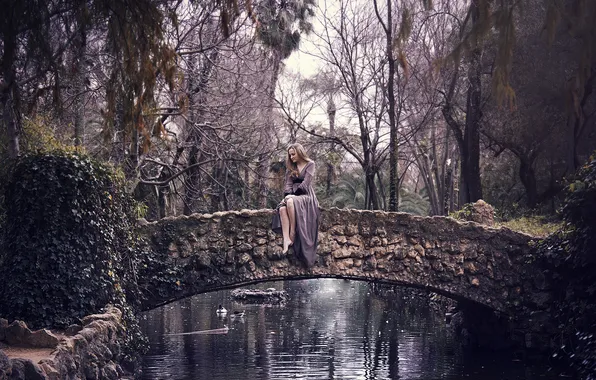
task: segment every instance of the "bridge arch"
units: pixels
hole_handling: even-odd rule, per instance
[[[319,235],[318,260],[313,267],[307,269],[291,250],[287,254],[282,254],[281,239],[269,229],[272,210],[243,210],[167,218],[143,225],[140,230],[149,239],[163,269],[179,273],[175,286],[170,286],[167,291],[157,288],[157,284],[145,284],[149,296],[144,308],[151,307],[196,294],[265,281],[329,277],[381,282],[430,290],[454,299],[480,304],[511,318],[525,318],[548,309],[551,298],[543,271],[532,257],[529,236],[501,228],[489,228],[473,222],[460,222],[446,217],[419,217],[408,214],[371,211],[329,209],[323,211]]]

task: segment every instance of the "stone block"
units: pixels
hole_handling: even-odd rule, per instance
[[[406,258],[407,252],[405,248],[399,247],[393,251],[394,257],[394,259],[398,260],[402,260]]]
[[[465,261],[464,264],[464,270],[469,273],[473,274],[478,273],[478,269],[476,267],[475,263],[470,261]]]
[[[202,269],[209,268],[211,265],[211,256],[208,252],[204,251],[200,251],[194,255],[194,262],[195,268],[199,270]]]
[[[253,247],[251,244],[247,243],[243,243],[239,245],[234,249],[238,252],[247,252],[253,249]]]
[[[353,236],[349,238],[346,243],[348,246],[357,247],[362,247],[363,245],[362,241],[356,237],[354,236]]]
[[[110,380],[115,380],[119,379],[119,376],[118,371],[115,364],[111,362],[104,366],[101,370],[101,379]]]
[[[45,348],[55,348],[59,342],[59,338],[48,329],[42,329],[32,332],[28,339],[28,345],[32,347]]]
[[[12,370],[12,365],[10,360],[5,353],[1,350],[0,351],[0,379],[9,379],[9,375],[11,374]]]
[[[177,258],[179,257],[178,248],[177,244],[175,242],[171,242],[168,247],[168,256],[172,257],[173,258]]]
[[[372,271],[376,270],[377,266],[377,261],[375,257],[374,256],[366,259],[362,265],[362,269],[366,271]]]
[[[261,258],[265,257],[266,251],[266,247],[260,246],[259,247],[255,247],[253,250],[253,257],[256,258]]]
[[[341,235],[339,236],[335,236],[334,239],[338,244],[342,245],[346,244],[347,240],[347,238],[345,236]]]
[[[345,234],[345,226],[343,225],[334,225],[329,228],[328,233],[330,235],[336,235],[336,236]]]
[[[381,237],[385,237],[387,236],[387,232],[384,227],[377,227],[375,233],[375,235]]]
[[[22,346],[27,345],[30,336],[32,332],[27,326],[25,322],[16,320],[4,329],[4,340],[8,345]]]
[[[436,260],[431,262],[431,266],[434,271],[439,272],[439,273],[444,271],[444,269],[443,265],[440,261],[436,261]]]
[[[251,256],[247,253],[245,252],[240,255],[238,259],[238,263],[239,265],[243,265],[252,260]]]
[[[337,249],[332,252],[332,256],[337,259],[341,259],[350,257],[351,255],[351,251],[345,248],[341,248]]]
[[[415,244],[414,247],[414,249],[419,255],[424,257],[425,255],[425,251],[421,244]]]
[[[348,269],[353,267],[354,263],[353,259],[349,258],[345,259],[343,259],[338,261],[338,267],[341,269]]]
[[[353,236],[358,234],[359,230],[358,231],[358,226],[354,225],[346,225],[345,230],[345,235],[348,236]]]
[[[275,245],[274,246],[270,245],[269,244],[267,251],[267,257],[271,260],[279,260],[285,257],[283,253],[283,248],[279,246]]]
[[[0,319],[0,342],[4,341],[5,337],[5,330],[8,326],[9,324],[7,319],[1,318]]]
[[[52,363],[47,361],[48,360],[43,360],[43,361],[39,363],[39,365],[42,370],[45,374],[47,376],[48,380],[62,380],[62,376],[61,376],[59,371],[58,370]],[[2,378],[1,375],[0,378]]]
[[[47,380],[47,378],[40,366],[34,363],[30,360],[23,359],[19,358],[15,358],[10,361],[13,362],[13,369],[15,366],[14,361],[19,361],[23,363],[24,375],[24,379],[31,380]],[[13,377],[14,379],[14,374]]]
[[[367,225],[361,225],[359,231],[361,236],[367,238],[371,236],[371,227]]]
[[[100,378],[100,370],[96,362],[89,362],[91,363],[87,363],[84,367],[84,372],[86,379],[87,380],[99,380]]]
[[[370,247],[376,247],[381,246],[381,239],[379,237],[375,236],[373,236],[370,240],[370,244],[369,242]]]

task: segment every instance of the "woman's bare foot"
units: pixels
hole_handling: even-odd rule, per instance
[[[284,254],[288,252],[289,248],[289,247],[293,245],[293,241],[290,240],[286,242],[284,239],[283,251],[282,253]]]

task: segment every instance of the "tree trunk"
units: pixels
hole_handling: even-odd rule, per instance
[[[461,171],[462,185],[460,188],[460,197],[462,204],[474,202],[482,198],[482,192],[480,176],[480,135],[479,131],[482,114],[481,105],[481,61],[482,51],[480,47],[475,47],[471,53],[468,71],[468,89],[466,109],[466,115],[461,166]],[[478,7],[474,1],[472,4],[472,19],[475,24],[479,17]]]
[[[183,211],[184,215],[190,215],[195,212],[198,212],[198,200],[202,198],[202,192],[200,187],[201,177],[201,173],[199,168],[195,166],[187,171],[185,178],[185,189],[183,201],[184,205]],[[188,162],[188,166],[196,165],[199,161],[200,157],[200,150],[198,146],[201,142],[197,139],[192,141],[193,144],[189,152]]]
[[[443,207],[443,211],[442,215],[449,215],[449,212],[452,211],[453,206],[452,202],[453,190],[453,171],[450,165],[446,170],[446,173],[444,179],[444,186]]]
[[[590,72],[590,77],[586,79],[583,89],[583,95],[580,103],[575,113],[572,111],[571,118],[573,126],[573,139],[570,139],[570,146],[568,150],[568,159],[567,157],[569,172],[575,172],[581,165],[580,159],[578,153],[578,145],[581,139],[586,126],[587,125],[594,120],[593,117],[586,117],[585,106],[590,99],[594,89],[594,79],[596,74],[594,68]]]
[[[389,211],[398,211],[399,203],[398,149],[396,112],[395,107],[394,80],[396,74],[395,65],[395,60],[393,54],[392,17],[391,0],[387,0],[388,11],[386,36],[387,42],[388,74],[388,106],[390,130],[390,140],[389,144],[390,154],[390,178]]]
[[[12,30],[8,25],[3,30],[3,39],[4,49],[2,58],[0,61],[3,80],[0,84],[0,106],[2,110],[3,124],[7,132],[8,146],[8,156],[14,159],[20,155],[20,144],[21,124],[20,111],[18,105],[18,92],[16,88],[16,83],[14,63],[16,56],[16,37]]]
[[[520,167],[519,171],[520,179],[524,187],[526,192],[527,202],[528,207],[531,209],[535,208],[538,202],[538,194],[535,173],[533,166],[533,160],[530,158],[524,157],[520,157]]]
[[[373,210],[378,210],[379,208],[378,192],[375,181],[376,171],[370,167],[366,169],[365,175],[366,185],[368,190],[367,203],[367,208]]]
[[[265,129],[261,131],[261,146],[262,152],[259,156],[258,169],[259,183],[259,193],[258,204],[259,208],[267,208],[267,199],[269,191],[268,181],[269,175],[269,168],[271,164],[271,156],[269,150],[269,145],[272,140],[272,132],[274,129],[274,107],[275,91],[281,67],[282,58],[281,53],[276,49],[272,49],[272,73],[268,97],[268,107],[267,111],[268,115],[268,119],[265,125]]]
[[[188,75],[188,85],[189,108],[191,112],[189,116],[190,135],[188,140],[192,145],[188,155],[188,165],[191,166],[198,163],[202,154],[201,146],[203,141],[199,127],[196,123],[202,121],[204,113],[204,105],[207,101],[206,92],[206,87],[215,64],[219,57],[219,50],[216,46],[211,52],[208,58],[204,59],[202,68],[199,75],[198,82],[195,82],[194,74]],[[201,180],[201,169],[196,166],[187,171],[185,178],[184,210],[183,211],[184,215],[189,215],[198,211],[198,200],[202,199]],[[196,60],[194,55],[189,58],[191,66]],[[195,112],[195,106],[199,107],[198,112]]]
[[[74,83],[73,85],[75,94],[74,105],[74,128],[75,146],[81,146],[84,144],[85,124],[85,106],[86,92],[85,77],[86,69],[85,71],[86,39],[86,27],[82,15],[79,15],[78,20],[78,26],[80,29],[77,33],[74,41],[76,54],[73,60],[74,78]]]
[[[392,12],[392,0],[386,0],[387,14],[387,23],[385,24],[378,10],[377,4],[377,0],[374,0],[374,6],[377,17],[382,25],[385,32],[386,42],[386,53],[388,62],[387,97],[390,134],[389,149],[389,164],[390,168],[389,172],[389,211],[398,211],[399,199],[398,152],[396,114],[395,107],[394,80],[396,72],[395,67],[395,61],[393,52],[394,48]]]
[[[335,137],[334,128],[335,125],[336,107],[332,97],[329,98],[327,110],[329,121],[329,137],[331,138]],[[334,174],[334,167],[333,163],[328,160],[327,164],[326,187],[326,196],[329,197],[331,192],[331,188],[333,180]],[[330,152],[331,157],[334,158],[335,148],[334,143],[331,143]]]

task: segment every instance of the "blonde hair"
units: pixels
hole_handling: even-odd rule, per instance
[[[294,143],[289,145],[286,151],[287,152],[286,157],[286,168],[293,176],[297,177],[300,173],[299,173],[297,164],[293,162],[290,158],[289,151],[290,149],[294,149],[299,159],[307,162],[311,161],[305,149],[300,143]]]

